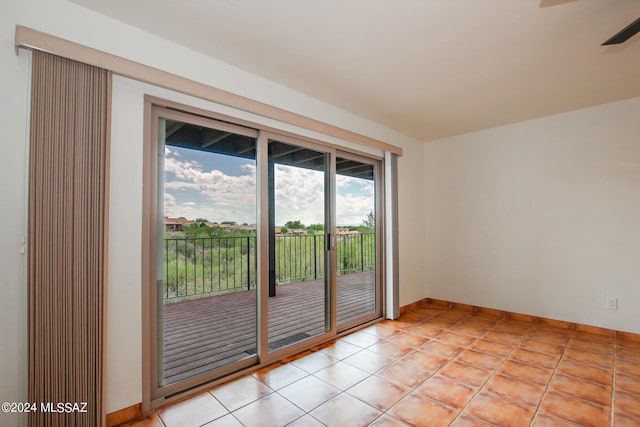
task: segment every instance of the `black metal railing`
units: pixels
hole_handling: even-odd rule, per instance
[[[222,293],[242,289],[250,289],[255,286],[256,269],[255,256],[255,236],[244,236],[242,237],[226,237],[168,238],[164,239],[164,263],[165,299],[181,298],[201,294]]]
[[[281,284],[301,281],[318,279],[324,277],[325,263],[324,249],[325,245],[325,234],[316,234],[314,235],[288,235],[276,236],[275,243],[276,256],[275,259],[276,283]]]
[[[254,289],[256,285],[256,236],[243,236],[241,237],[216,237],[170,238],[164,239],[164,257],[163,261],[165,292],[164,296],[165,300],[183,299],[197,295],[218,294],[242,290]],[[275,247],[276,255],[275,259],[276,281],[277,285],[324,278],[325,272],[325,234],[313,234],[311,235],[276,235]],[[339,275],[373,269],[375,265],[375,233],[365,233],[356,232],[348,234],[338,234],[336,239],[337,251],[337,271]]]

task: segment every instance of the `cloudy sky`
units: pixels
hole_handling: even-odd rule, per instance
[[[203,218],[213,222],[232,221],[251,224],[256,224],[255,196],[256,186],[256,168],[255,161],[246,159],[173,147],[165,147],[165,193],[164,200],[165,216],[174,217],[184,216],[189,219]],[[299,220],[306,225],[324,223],[323,213],[324,181],[320,172],[276,164],[275,173],[276,201],[276,224],[281,225],[290,220]],[[336,184],[337,225],[361,225],[368,213],[374,209],[374,186],[372,181],[342,176],[337,176]]]

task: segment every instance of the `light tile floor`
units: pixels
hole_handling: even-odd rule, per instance
[[[449,310],[433,305],[425,305],[406,313],[395,321],[384,321],[183,401],[162,407],[140,419],[124,424],[130,426],[297,426],[448,426],[640,426],[640,343],[618,341],[612,338],[534,324],[507,320],[460,310]]]

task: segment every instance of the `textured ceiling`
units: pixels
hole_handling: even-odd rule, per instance
[[[600,47],[602,42],[640,16],[640,0],[444,0],[325,0],[321,2],[294,0],[181,0],[72,0],[76,3],[335,105],[424,141],[440,138],[633,97],[640,96],[640,34],[620,46]]]

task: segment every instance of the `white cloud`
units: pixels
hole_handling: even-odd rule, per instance
[[[276,224],[281,225],[290,220],[298,220],[307,225],[324,222],[324,180],[322,172],[282,165],[276,165],[275,172]]]
[[[169,216],[184,216],[188,218],[200,217],[215,221],[233,220],[242,223],[255,223],[255,181],[255,168],[247,164],[240,169],[246,174],[238,176],[227,175],[218,170],[204,171],[199,163],[194,161],[183,161],[172,157],[173,153],[169,151],[165,158],[165,171],[174,177],[168,178],[165,184],[165,191],[171,190],[180,192],[178,197],[181,201],[189,196],[190,200],[170,206],[165,205],[165,214]]]
[[[176,201],[175,196],[169,193],[165,192],[164,195],[164,206],[165,210],[170,209],[168,210],[172,210],[176,208]]]
[[[336,217],[337,225],[361,225],[369,213],[374,210],[374,199],[366,196],[344,195],[338,194],[336,198]]]
[[[170,182],[166,182],[165,185],[165,190],[169,189],[174,190],[180,190],[187,189],[200,190],[201,186],[197,183],[193,183],[177,181],[172,181]]]
[[[184,216],[188,218],[205,218],[211,221],[235,221],[239,223],[256,223],[256,165],[246,164],[240,167],[242,174],[236,176],[228,175],[219,170],[205,171],[198,162],[176,159],[177,152],[165,148],[165,169],[167,173],[167,180],[165,184],[165,216]],[[276,201],[276,224],[281,225],[290,220],[298,220],[307,225],[324,222],[324,202],[325,186],[323,174],[317,171],[276,164],[275,173]],[[373,208],[374,187],[372,182],[343,176],[336,176],[338,191],[336,202],[338,225],[359,225]]]
[[[369,213],[375,210],[375,186],[373,181],[342,175],[337,175],[336,180],[337,191],[336,200],[336,217],[337,225],[361,225]]]

